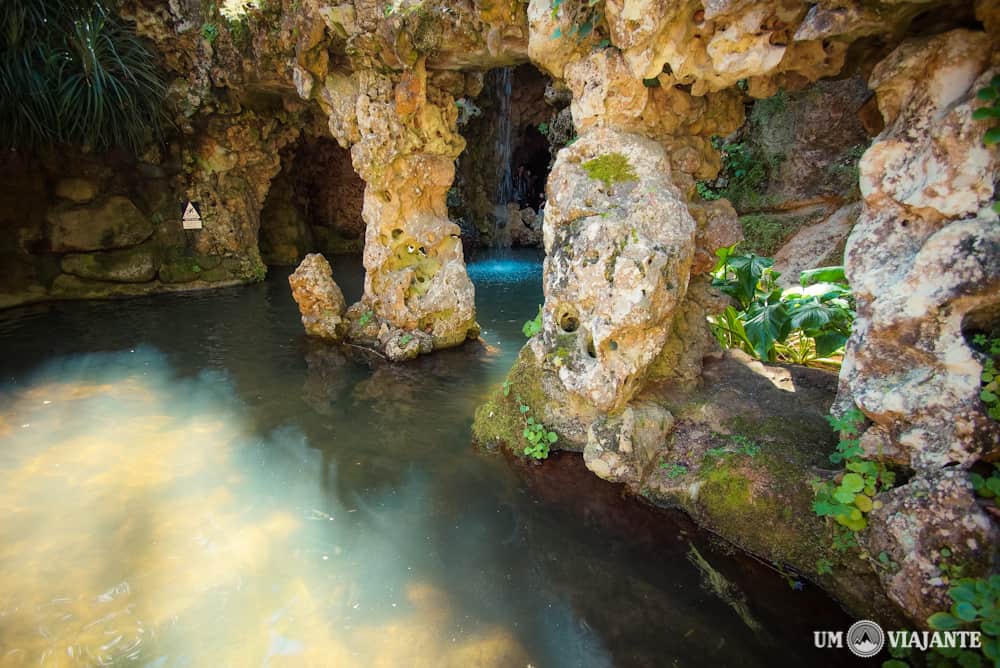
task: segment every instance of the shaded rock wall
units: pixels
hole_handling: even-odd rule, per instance
[[[318,252],[328,256],[347,253],[360,254],[363,247],[365,225],[362,215],[364,183],[353,169],[350,154],[329,137],[303,137],[299,142],[285,149],[282,156],[282,170],[275,178],[261,214],[260,251],[267,265],[296,265],[307,253]]]

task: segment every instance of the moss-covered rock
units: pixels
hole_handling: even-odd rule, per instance
[[[66,208],[55,208],[48,214],[49,234],[49,245],[53,252],[64,252],[93,251],[128,247],[142,243],[153,234],[152,224],[129,198],[114,195],[96,204]]]
[[[853,612],[891,623],[902,623],[899,610],[881,592],[875,572],[860,550],[833,551],[833,526],[813,513],[813,479],[830,476],[828,454],[834,450],[837,438],[825,420],[836,390],[836,376],[821,370],[764,365],[732,351],[723,358],[706,363],[706,382],[695,392],[684,395],[665,385],[649,388],[643,397],[656,397],[670,405],[677,418],[675,429],[642,479],[632,486],[656,504],[683,509],[704,527],[769,562],[819,582]],[[818,568],[820,562],[828,562],[833,572]]]
[[[158,261],[156,244],[148,243],[137,247],[123,250],[82,254],[72,254],[64,256],[61,261],[62,272],[86,279],[128,283],[142,283],[151,281],[156,277]]]

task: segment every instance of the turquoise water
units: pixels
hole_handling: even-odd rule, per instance
[[[537,467],[473,449],[468,435],[474,408],[503,377],[524,341],[520,328],[542,302],[539,255],[514,252],[471,263],[484,341],[398,366],[369,366],[303,336],[284,272],[274,270],[262,285],[114,302],[49,304],[0,314],[0,504],[0,666],[560,666],[843,665],[845,656],[812,651],[812,628],[844,629],[849,620],[811,584],[797,592],[776,572],[719,544],[680,515],[647,507],[586,472],[576,455],[560,455]],[[334,270],[350,301],[361,293],[360,266],[337,259]],[[692,546],[732,584],[725,593],[712,588],[692,557]]]

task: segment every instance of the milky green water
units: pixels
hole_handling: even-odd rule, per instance
[[[474,408],[502,378],[524,340],[519,328],[541,302],[540,261],[536,255],[515,253],[471,265],[485,343],[429,356],[407,366],[367,366],[305,339],[281,269],[260,286],[115,302],[50,304],[0,315],[0,666],[530,666],[841,665],[846,657],[813,653],[811,628],[843,628],[847,620],[829,600],[809,586],[797,593],[776,573],[711,541],[681,516],[646,507],[585,472],[576,455],[556,457],[541,467],[519,465],[470,447],[469,429]],[[733,584],[722,596],[690,558],[692,545]],[[350,301],[361,292],[358,265],[338,261],[335,272]]]

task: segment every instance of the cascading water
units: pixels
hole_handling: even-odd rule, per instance
[[[493,95],[496,104],[497,120],[495,139],[496,185],[494,200],[495,222],[493,244],[497,246],[509,246],[509,237],[506,228],[509,221],[507,206],[515,197],[511,166],[512,143],[511,114],[512,68],[506,67],[493,72]],[[508,239],[507,243],[501,242],[504,237]]]

